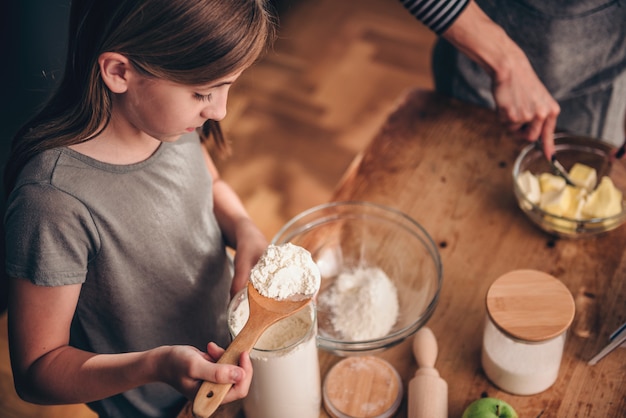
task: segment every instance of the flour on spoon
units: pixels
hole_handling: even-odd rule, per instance
[[[257,291],[265,297],[282,300],[300,295],[309,297],[314,295],[319,290],[321,281],[319,268],[313,260],[310,253],[302,247],[289,243],[278,245],[269,245],[257,264],[251,269],[250,280]]]

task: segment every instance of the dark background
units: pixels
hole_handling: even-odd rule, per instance
[[[3,173],[8,156],[11,139],[21,125],[27,121],[45,101],[61,76],[64,64],[67,29],[69,18],[69,0],[4,0],[0,6],[0,25],[1,55],[2,59],[0,79],[2,79],[0,101],[0,164]],[[2,269],[0,283],[0,312],[5,311],[7,300],[7,282],[4,269],[5,251],[4,231],[2,221],[2,239],[0,243],[0,260]],[[3,219],[6,206],[4,186],[0,200],[0,211]]]

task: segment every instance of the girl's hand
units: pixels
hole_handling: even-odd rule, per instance
[[[248,219],[244,219],[237,224],[236,231],[236,239],[237,245],[234,260],[234,266],[235,268],[233,280],[231,287],[231,298],[240,290],[245,287],[249,279],[250,271],[258,261],[267,247],[268,243],[266,238],[252,221]]]
[[[156,358],[154,365],[157,375],[157,379],[172,386],[188,399],[193,400],[203,381],[208,381],[221,384],[233,384],[222,403],[227,403],[245,397],[248,392],[253,374],[252,365],[248,353],[243,353],[239,360],[239,366],[216,363],[225,351],[212,342],[207,345],[207,353],[202,352],[194,347],[188,346],[166,346],[155,349]]]
[[[235,270],[230,292],[232,297],[245,286],[249,278],[250,271],[258,261],[268,245],[266,238],[247,213],[240,199],[234,191],[220,176],[206,148],[202,147],[207,167],[213,178],[213,189],[214,211],[227,245],[235,249],[234,268]]]

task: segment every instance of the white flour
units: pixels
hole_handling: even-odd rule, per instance
[[[498,331],[491,321],[487,320],[481,357],[482,366],[488,378],[501,389],[510,393],[518,395],[531,395],[539,393],[549,388],[557,379],[560,366],[565,338],[565,333],[553,339],[542,343],[528,344],[511,340]]]
[[[251,269],[250,280],[257,291],[263,296],[275,299],[282,300],[298,295],[313,296],[319,289],[321,280],[319,268],[312,259],[310,253],[303,248],[290,243],[278,245],[269,245],[257,264]]]
[[[386,274],[380,268],[361,268],[349,273],[340,274],[327,292],[321,294],[319,298],[320,307],[326,307],[330,312],[330,320],[333,327],[342,337],[350,341],[360,341],[383,337],[388,334],[397,320],[399,309],[397,290]]]

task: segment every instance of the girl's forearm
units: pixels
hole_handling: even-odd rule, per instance
[[[214,207],[214,211],[219,224],[228,245],[233,248],[237,248],[237,228],[248,223],[253,223],[239,198],[231,187],[221,179],[217,179],[213,185]]]
[[[15,376],[15,387],[20,397],[28,402],[40,404],[61,404],[84,403],[106,398],[141,385],[158,380],[156,364],[159,349],[144,352],[115,354],[96,354],[83,351],[69,346],[65,346],[52,351],[36,361],[30,367],[22,376]]]
[[[222,179],[206,147],[202,147],[203,155],[208,169],[213,179],[213,196],[214,212],[227,244],[233,248],[237,247],[237,227],[252,221],[240,199],[231,186]]]

